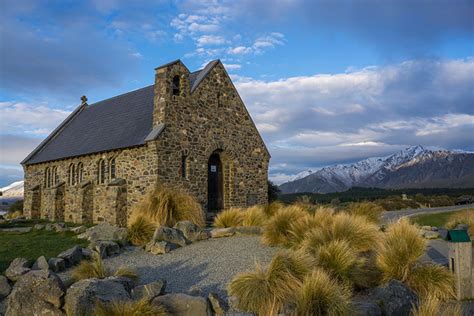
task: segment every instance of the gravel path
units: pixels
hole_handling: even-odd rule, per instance
[[[199,288],[204,296],[213,291],[223,298],[227,298],[226,286],[237,273],[254,269],[255,261],[266,265],[278,250],[278,248],[263,246],[260,240],[260,236],[232,236],[234,237],[212,239],[197,242],[162,255],[153,255],[135,247],[128,247],[120,255],[104,259],[105,266],[116,269],[123,265],[134,269],[139,275],[141,284],[149,283],[158,279],[165,279],[167,283],[167,292],[187,292],[194,287]],[[60,275],[67,278],[69,271]]]
[[[407,216],[409,217],[412,216],[424,214],[430,214],[448,212],[452,212],[461,210],[465,209],[474,208],[474,204],[470,204],[466,205],[462,205],[444,207],[430,208],[409,209],[397,211],[390,211],[384,212],[381,216],[381,223],[387,223],[391,221],[397,220],[402,217]]]

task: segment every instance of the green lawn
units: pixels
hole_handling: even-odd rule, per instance
[[[22,233],[0,232],[0,274],[4,271],[12,260],[18,257],[22,257],[26,258],[32,262],[42,255],[43,255],[48,259],[56,256],[61,252],[76,245],[87,246],[88,242],[82,239],[77,239],[72,232],[66,232],[60,233],[49,231],[42,230],[38,231],[32,231],[28,233]],[[25,227],[30,225],[21,225]]]
[[[430,214],[425,214],[411,217],[412,222],[416,223],[422,226],[429,226],[444,227],[450,216],[457,213],[461,212],[462,211],[459,211],[455,212],[449,212]]]

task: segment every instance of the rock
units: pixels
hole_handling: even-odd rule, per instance
[[[152,304],[159,304],[164,305],[167,310],[174,316],[208,316],[212,315],[212,313],[208,302],[206,298],[192,296],[180,293],[175,294],[168,294],[157,297],[153,299]]]
[[[438,227],[432,226],[431,229],[433,231],[438,231]]]
[[[76,245],[76,246],[62,252],[58,255],[58,257],[64,259],[66,267],[70,267],[79,263],[82,259],[82,252],[81,247]]]
[[[52,226],[54,231],[59,232],[63,232],[68,231],[68,227],[66,227],[65,223],[54,223]]]
[[[201,288],[195,285],[193,287],[192,285],[188,291],[188,294],[192,296],[203,296],[203,292]]]
[[[11,228],[6,228],[0,229],[1,232],[10,232],[23,233],[27,233],[29,232],[34,228],[30,227],[15,227]]]
[[[397,280],[391,280],[385,285],[370,290],[369,300],[378,303],[382,311],[382,314],[387,316],[394,315],[409,315],[413,305],[417,305],[417,296],[414,292],[401,282]]]
[[[422,226],[421,228],[422,230],[431,231],[431,226]]]
[[[111,278],[101,279],[93,278],[78,281],[70,286],[65,297],[65,302],[64,309],[68,311],[68,315],[94,315],[94,312],[97,302],[104,304],[106,304],[112,301],[126,301],[130,299],[130,295],[126,287],[120,279],[121,278]]]
[[[80,226],[71,228],[70,227],[70,231],[74,233],[75,234],[81,234],[83,233],[88,229],[84,226]]]
[[[352,311],[356,312],[356,315],[361,316],[382,316],[382,311],[379,305],[375,302],[365,300],[367,299],[355,299],[351,302],[350,307]]]
[[[180,221],[175,224],[174,229],[181,231],[185,238],[192,242],[196,241],[201,240],[202,234],[201,236],[202,229],[190,221]]]
[[[33,270],[47,270],[49,269],[49,265],[48,262],[44,256],[40,256],[35,262],[32,267]]]
[[[11,220],[10,221],[11,224],[24,223],[26,223],[26,218],[24,217],[18,217],[16,218],[15,218]]]
[[[93,255],[93,253],[92,249],[88,248],[82,248],[81,251],[82,251],[82,255],[84,259],[91,259]]]
[[[210,231],[210,234],[212,238],[217,238],[233,236],[235,233],[236,229],[234,227],[231,227],[227,228],[215,228]]]
[[[11,293],[8,297],[8,305],[6,313],[8,315],[65,315],[60,309],[63,303],[64,296],[66,289],[60,278],[55,274],[48,270],[32,270],[20,278],[15,284]]]
[[[153,236],[152,241],[164,241],[182,246],[184,246],[190,243],[190,241],[185,237],[181,231],[176,229],[164,226],[159,226],[155,231]]]
[[[469,228],[470,227],[466,224],[460,223],[462,224],[456,224],[458,225],[454,228],[457,230],[468,230]]]
[[[147,251],[155,255],[167,253],[171,251],[180,247],[179,245],[171,243],[169,243],[165,241],[151,241],[145,245],[145,251]]]
[[[112,241],[116,242],[120,244],[126,244],[127,240],[127,229],[113,226],[105,222],[87,229],[85,232],[77,236],[79,238],[86,239],[90,241]]]
[[[41,230],[45,228],[45,225],[41,224],[35,224],[33,227],[34,230]]]
[[[5,276],[1,275],[0,276],[0,301],[2,300],[10,294],[11,290],[11,285],[10,285],[8,280]]]
[[[262,228],[257,226],[238,226],[240,227],[236,227],[236,233],[243,234],[256,235],[260,235],[262,232]]]
[[[160,280],[144,285],[137,286],[132,289],[131,294],[133,299],[135,300],[139,300],[144,298],[148,300],[152,300],[153,299],[157,296],[162,295],[165,293],[166,285],[167,284],[165,280]]]
[[[224,315],[225,313],[224,303],[219,297],[216,293],[211,293],[208,295],[208,299],[210,303],[212,311],[217,315]]]
[[[66,266],[64,259],[61,258],[57,258],[53,257],[55,258],[50,258],[48,261],[49,268],[53,271],[57,273],[65,270]]]
[[[30,271],[28,260],[24,258],[16,258],[11,262],[9,266],[5,271],[4,273],[6,277],[12,281],[17,281],[19,277],[25,274]]]
[[[427,239],[436,239],[440,237],[440,234],[438,232],[434,231],[426,231],[425,233],[424,231],[423,237]]]
[[[98,253],[101,257],[101,258],[105,258],[120,253],[120,247],[116,242],[110,241],[96,241],[98,242],[94,242],[88,247],[90,247]]]
[[[52,223],[47,223],[45,226],[45,230],[49,231],[53,231],[54,229],[54,227]]]

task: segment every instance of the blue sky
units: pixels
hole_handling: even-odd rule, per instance
[[[82,95],[87,95],[90,103],[154,83],[154,67],[180,57],[190,70],[198,70],[212,59],[220,58],[226,66],[272,154],[270,177],[278,183],[300,171],[336,163],[346,163],[376,155],[386,155],[410,145],[455,149],[474,150],[474,3],[470,1],[375,1],[315,1],[293,0],[271,1],[124,1],[118,0],[74,1],[20,1],[2,0],[0,10],[0,146],[0,186],[22,178],[22,170],[18,163],[78,104]]]

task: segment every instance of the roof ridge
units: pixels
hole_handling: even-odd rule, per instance
[[[114,96],[109,98],[98,101],[88,105],[90,108],[90,106],[94,106],[98,104],[103,102],[112,100],[116,98],[122,97],[132,93],[138,92],[138,91],[146,89],[151,87],[155,85],[153,84],[140,88],[130,91]]]

